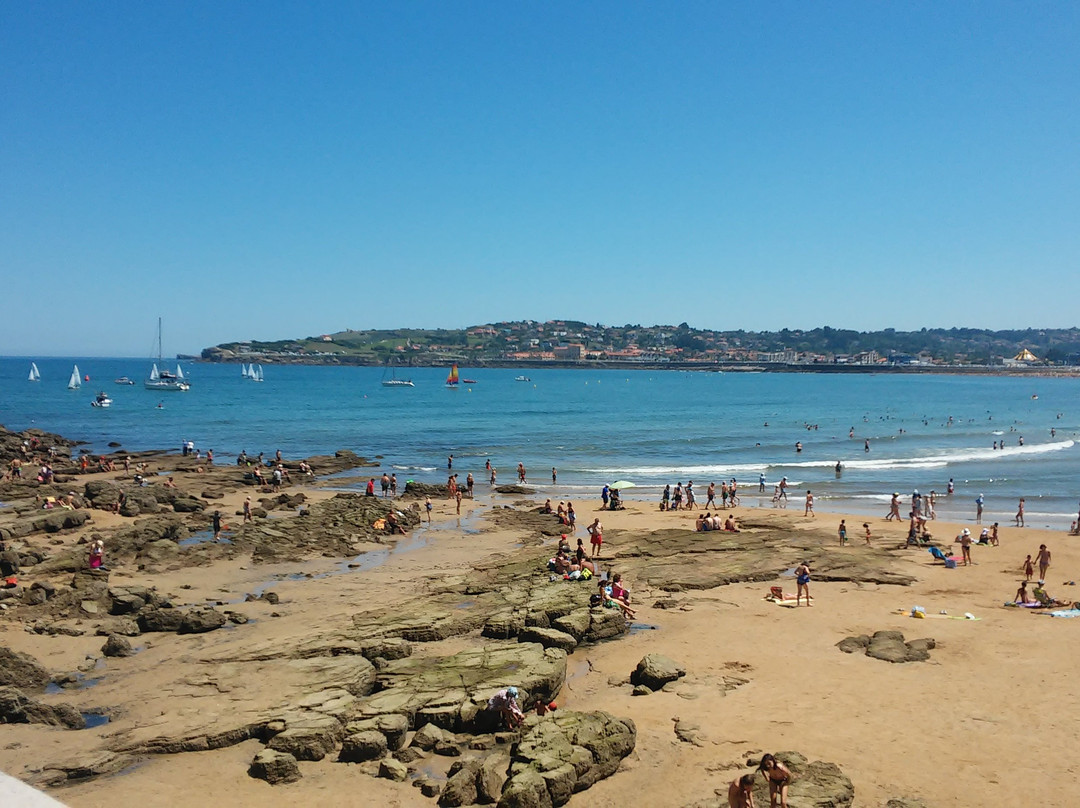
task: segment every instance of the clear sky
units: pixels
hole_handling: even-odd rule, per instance
[[[1080,318],[1080,5],[1075,3],[899,2],[636,3],[632,2],[59,2],[0,5],[0,355],[148,355],[162,315],[167,354],[238,339],[279,339],[357,327],[455,327],[494,320],[567,318],[606,323],[678,324],[725,329],[1075,326]]]

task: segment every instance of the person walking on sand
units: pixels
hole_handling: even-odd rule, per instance
[[[715,482],[711,482],[707,489],[707,500],[705,506],[705,510],[714,509],[717,507],[715,501],[716,489]],[[726,482],[724,486],[726,489]]]
[[[976,506],[976,524],[981,524],[982,520],[984,502],[984,498],[981,492],[975,500]]]
[[[433,503],[428,495],[425,500],[425,508],[427,516],[427,520],[430,525],[431,522],[431,518],[433,507]]]
[[[222,527],[220,510],[215,510],[212,516],[213,541],[216,542],[219,540]]]
[[[1041,543],[1036,559],[1039,569],[1039,577],[1040,581],[1045,581],[1047,572],[1051,562],[1051,554],[1046,545]]]
[[[840,546],[845,546],[847,542],[847,534],[846,521],[842,519],[839,526],[838,531],[839,540]]]
[[[1025,499],[1020,497],[1018,506],[1018,510],[1015,517],[1016,527],[1025,527],[1024,515]]]
[[[254,521],[253,520],[251,498],[249,495],[245,500],[243,506],[243,522],[246,523]]]
[[[894,492],[890,502],[890,512],[885,516],[886,521],[891,521],[895,518],[899,522],[901,518],[899,510],[900,506],[899,492]]]
[[[797,601],[796,606],[799,606],[801,597],[805,594],[807,606],[812,606],[809,589],[810,577],[810,569],[807,561],[804,561],[796,568],[795,572],[797,587]]]
[[[999,538],[998,534],[999,530],[999,524],[996,522],[992,524],[990,539],[990,544],[994,546],[999,546]]]
[[[462,493],[460,489],[455,491],[454,495],[456,506],[456,513],[459,517],[461,512]]]
[[[809,489],[806,494],[805,502],[804,517],[808,515],[817,517],[814,513],[814,499],[811,491]]]
[[[1032,557],[1029,553],[1026,557],[1023,567],[1025,577],[1025,581],[1031,581],[1034,575],[1034,570]]]
[[[770,808],[788,808],[787,799],[788,787],[792,779],[791,771],[771,754],[764,754],[760,764],[759,769],[765,776],[769,786]]]
[[[591,558],[598,559],[602,547],[603,535],[603,527],[599,517],[596,517],[593,522],[587,529],[590,536],[590,540],[592,553]]]
[[[576,513],[571,502],[568,501],[567,505],[566,516],[567,524],[569,529],[572,533],[576,532]]]
[[[871,531],[870,527],[868,523],[863,523],[863,525],[865,536],[865,544],[870,547],[871,544]]]
[[[780,498],[787,502],[788,499],[787,494],[788,483],[785,475],[781,480],[779,484],[780,492]]]
[[[752,774],[745,774],[730,783],[728,796],[729,802],[729,808],[755,808],[753,793],[753,788],[755,781],[755,776]]]

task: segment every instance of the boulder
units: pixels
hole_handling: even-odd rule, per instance
[[[477,801],[486,804],[493,804],[498,802],[501,796],[510,764],[510,754],[502,751],[495,751],[484,758],[476,777],[477,795]]]
[[[630,677],[631,684],[638,685],[643,685],[654,691],[661,689],[664,685],[685,675],[686,670],[666,656],[659,654],[649,654],[640,660],[635,670]]]
[[[589,631],[592,621],[589,609],[583,608],[574,611],[569,614],[556,618],[552,623],[553,627],[572,636],[579,643]]]
[[[554,628],[545,628],[527,627],[522,630],[518,636],[521,642],[536,642],[546,647],[559,648],[568,652],[572,651],[577,645],[577,640],[571,635]]]
[[[183,610],[176,609],[163,609],[155,608],[144,612],[138,615],[137,622],[139,629],[144,632],[173,632],[178,631],[184,618]]]
[[[403,763],[393,758],[387,757],[380,761],[378,777],[388,779],[393,781],[402,782],[408,778],[408,769]]]
[[[481,761],[474,759],[470,759],[451,768],[452,773],[442,791],[438,801],[438,805],[455,807],[473,805],[478,799],[477,776],[481,770]]]
[[[582,641],[596,642],[618,636],[629,630],[629,624],[621,610],[615,609],[594,608],[590,610],[590,626]]]
[[[0,645],[0,688],[9,686],[25,690],[33,690],[43,688],[47,685],[50,679],[50,672],[31,655],[15,651]]]
[[[288,728],[271,739],[268,745],[270,749],[288,753],[298,760],[320,760],[337,747],[344,737],[344,728],[338,720],[330,716],[311,714],[301,719],[290,722]]]
[[[348,735],[344,739],[338,759],[343,762],[360,762],[379,759],[385,756],[388,750],[387,738],[378,730],[367,730]]]
[[[350,722],[345,729],[348,734],[370,730],[375,730],[384,735],[389,750],[395,751],[401,749],[404,745],[409,727],[407,718],[403,715],[393,714],[388,714],[365,720]]]
[[[272,785],[295,782],[301,778],[296,758],[290,754],[272,749],[264,749],[256,754],[249,768],[248,772],[251,777],[265,780]]]
[[[228,622],[226,615],[211,608],[195,608],[183,614],[177,633],[182,634],[204,633],[218,629]]]
[[[414,735],[411,746],[427,751],[433,750],[437,743],[444,740],[444,733],[439,727],[433,724],[429,723],[420,728]]]
[[[180,555],[180,548],[178,543],[172,540],[163,538],[149,542],[143,547],[138,556],[141,561],[155,563],[162,563],[174,560]]]
[[[196,498],[188,498],[177,498],[172,504],[173,510],[178,513],[187,513],[200,512],[204,510],[207,505]]]
[[[107,657],[127,657],[132,656],[135,652],[128,640],[116,634],[110,634],[101,649],[102,654]]]
[[[525,626],[525,615],[522,611],[513,610],[498,613],[490,617],[484,625],[481,632],[483,636],[498,639],[508,639],[516,636]]]
[[[837,643],[837,647],[845,653],[865,653],[866,649],[870,643],[870,637],[866,635],[858,635],[845,638]]]
[[[147,597],[142,593],[138,593],[129,589],[114,589],[110,588],[108,594],[111,600],[110,614],[117,615],[133,614],[138,612],[147,605]]]

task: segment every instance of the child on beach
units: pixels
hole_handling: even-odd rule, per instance
[[[867,546],[871,546],[871,532],[870,527],[868,523],[863,523],[863,526],[865,534],[865,542]]]
[[[767,754],[762,757],[759,769],[765,776],[769,786],[770,804],[771,808],[775,808],[778,804],[780,808],[788,808],[787,801],[788,786],[792,778],[790,770],[780,762],[771,754]]]
[[[753,793],[753,787],[755,780],[754,774],[746,774],[733,781],[729,786],[729,808],[755,808]]]
[[[1026,557],[1023,567],[1025,577],[1025,581],[1030,581],[1034,574],[1034,569],[1032,559],[1032,557],[1029,553]]]
[[[847,542],[847,534],[846,521],[842,519],[839,526],[838,531],[839,540],[840,546],[845,546]]]

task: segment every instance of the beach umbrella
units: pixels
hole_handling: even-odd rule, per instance
[[[636,484],[628,481],[620,480],[622,481],[617,481],[611,484],[609,488],[617,490],[626,489],[636,487]]]

